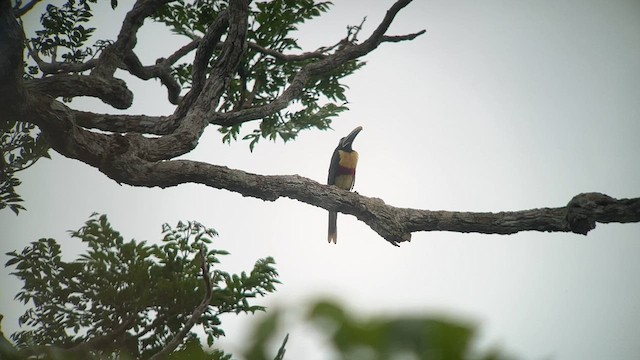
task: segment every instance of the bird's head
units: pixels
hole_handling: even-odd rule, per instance
[[[352,144],[359,132],[363,129],[362,126],[358,126],[349,134],[341,139],[339,143],[338,147],[340,150],[351,151],[352,149]]]

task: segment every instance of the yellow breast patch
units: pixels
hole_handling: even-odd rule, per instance
[[[356,151],[348,152],[341,150],[339,150],[339,165],[348,168],[356,168],[358,160],[358,154]]]

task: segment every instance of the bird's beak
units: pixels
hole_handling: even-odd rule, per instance
[[[342,145],[345,146],[349,144],[352,144],[356,137],[359,133],[363,129],[362,126],[358,126],[348,135],[345,137],[343,139]]]

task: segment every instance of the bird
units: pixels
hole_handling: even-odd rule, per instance
[[[336,186],[344,190],[351,191],[354,185],[356,168],[359,156],[357,152],[352,149],[353,141],[363,128],[358,126],[346,136],[340,139],[338,145],[334,151],[331,160],[328,175],[327,184]],[[333,211],[329,211],[328,238],[328,242],[337,243],[337,212]]]

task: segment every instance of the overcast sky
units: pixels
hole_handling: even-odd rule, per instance
[[[433,210],[500,211],[563,206],[577,193],[595,191],[619,198],[640,197],[640,3],[636,0],[498,1],[416,1],[400,12],[388,34],[402,34],[426,29],[428,33],[411,42],[385,44],[364,58],[368,64],[348,80],[350,109],[332,124],[335,131],[303,133],[294,143],[260,143],[252,154],[244,142],[225,146],[214,127],[206,132],[196,150],[186,157],[261,174],[297,174],[325,183],[330,156],[339,139],[360,124],[363,128],[353,147],[361,153],[355,190],[364,195],[381,198],[390,205]],[[260,301],[269,306],[298,306],[319,295],[335,297],[364,316],[411,313],[451,315],[480,326],[480,348],[496,345],[522,359],[640,359],[640,224],[601,224],[587,236],[530,232],[507,236],[432,232],[414,233],[412,242],[395,249],[364,224],[345,214],[338,217],[338,245],[326,244],[327,212],[289,199],[266,202],[199,185],[186,185],[164,190],[120,186],[95,169],[53,153],[53,161],[43,160],[20,176],[24,183],[19,188],[28,210],[17,217],[7,210],[0,213],[2,263],[7,251],[18,250],[40,237],[56,237],[71,258],[81,250],[78,243],[68,240],[67,230],[79,228],[92,212],[105,213],[126,238],[159,241],[162,223],[195,219],[220,231],[218,246],[231,252],[221,265],[229,271],[249,270],[257,258],[274,255],[282,282],[277,292]],[[345,35],[347,25],[355,25],[367,16],[361,40],[377,25],[392,1],[337,1],[330,14],[303,27],[298,35],[306,50],[332,44]],[[133,81],[130,86],[137,96],[129,113],[168,114],[173,109],[158,81]],[[159,35],[159,25],[143,26],[137,50],[147,65],[187,42],[183,38]],[[21,286],[3,267],[0,312],[6,315],[2,325],[7,334],[17,329],[16,318],[25,310],[11,299]],[[287,355],[291,358],[322,359],[327,355],[315,352],[323,343],[299,327],[292,327]],[[250,318],[224,318],[226,337],[220,344],[232,352],[243,343]],[[119,12],[102,11],[99,37],[113,37],[129,2],[121,1]],[[86,110],[101,112],[112,111],[97,100],[75,102]],[[250,133],[254,123],[243,128]]]

